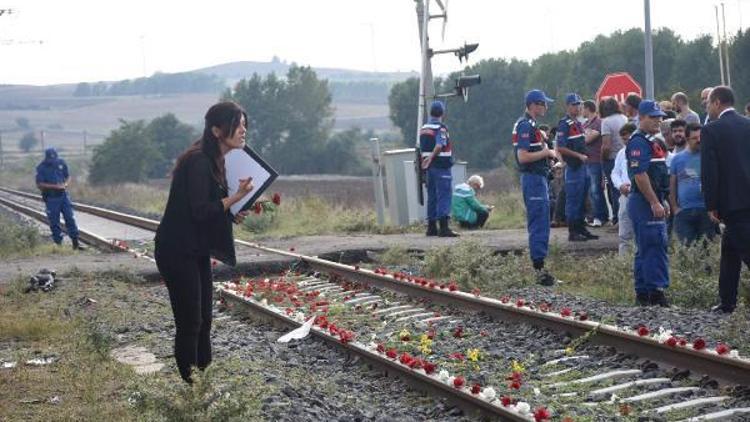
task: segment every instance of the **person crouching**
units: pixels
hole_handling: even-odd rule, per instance
[[[484,182],[482,177],[478,175],[472,175],[466,182],[458,185],[454,189],[452,199],[452,216],[459,224],[462,228],[471,229],[475,229],[483,227],[486,222],[493,207],[481,203],[476,197],[476,193],[484,187]]]

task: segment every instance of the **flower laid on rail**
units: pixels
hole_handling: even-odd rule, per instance
[[[423,359],[422,364],[422,368],[425,372],[427,375],[434,373],[436,369],[436,365]]]
[[[720,355],[724,355],[730,353],[731,349],[728,345],[721,343],[719,343],[716,347],[715,349],[716,353]]]
[[[637,334],[640,336],[648,336],[650,332],[648,328],[646,326],[642,325],[640,325],[637,329]]]
[[[395,359],[398,357],[398,353],[396,349],[392,348],[389,348],[385,353],[387,357],[391,359]]]
[[[343,344],[347,344],[355,338],[354,333],[351,331],[343,329],[342,329],[338,331],[340,342]]]
[[[551,419],[551,414],[547,409],[543,407],[538,407],[535,411],[533,415],[536,422],[540,422]]]
[[[588,320],[588,313],[584,311],[577,312],[577,314],[580,321],[584,321]]]
[[[503,407],[509,407],[513,402],[512,403],[512,398],[509,396],[508,396],[505,395],[500,398],[501,403]]]
[[[567,307],[563,307],[560,312],[561,316],[565,317],[569,317],[572,316],[572,309]]]
[[[706,345],[706,341],[701,338],[697,338],[699,339],[694,340],[693,345],[693,349],[697,350],[701,350],[705,349]]]
[[[400,355],[399,359],[400,363],[404,364],[405,365],[409,365],[412,361],[414,359],[408,352],[404,352]]]
[[[453,292],[459,289],[455,281],[451,281],[448,286],[449,291]]]
[[[678,340],[674,337],[669,337],[664,343],[669,346],[672,347],[676,347],[678,343]]]
[[[520,298],[516,300],[516,307],[518,307],[520,308],[524,306],[525,304],[525,303],[524,299]]]
[[[465,383],[465,379],[461,376],[456,376],[453,381],[453,385],[455,388],[459,388],[463,387]]]
[[[472,385],[471,389],[471,393],[475,395],[478,395],[481,391],[482,388],[480,384],[476,383]]]
[[[480,397],[488,401],[493,401],[496,397],[496,391],[491,387],[486,387],[480,392]]]

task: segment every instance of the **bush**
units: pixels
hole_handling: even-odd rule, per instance
[[[19,141],[18,145],[21,150],[27,153],[35,147],[39,142],[34,133],[32,132],[27,132]]]
[[[4,257],[13,254],[30,251],[38,246],[41,242],[41,237],[37,229],[32,225],[17,217],[0,212],[0,256]]]

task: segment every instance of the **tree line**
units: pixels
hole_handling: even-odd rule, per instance
[[[152,76],[109,83],[105,82],[90,83],[84,82],[78,83],[73,93],[74,97],[147,95],[191,93],[220,93],[225,84],[223,80],[217,76],[191,72],[181,73],[157,73]]]
[[[525,92],[533,88],[542,89],[557,101],[544,118],[544,123],[555,124],[563,113],[564,97],[567,92],[577,92],[585,98],[593,98],[606,73],[626,71],[643,84],[645,71],[644,67],[643,30],[632,29],[605,36],[601,35],[580,45],[576,50],[545,54],[529,62],[519,60],[489,59],[465,68],[462,73],[482,75],[482,84],[472,90],[468,103],[453,98],[448,102],[447,121],[458,157],[476,168],[490,168],[502,165],[511,149],[511,132],[514,121],[523,114]],[[692,108],[701,113],[699,94],[702,88],[719,84],[718,50],[713,47],[711,37],[707,35],[687,42],[668,28],[654,32],[653,43],[656,99],[669,99],[674,92],[682,91],[689,95]],[[401,131],[405,145],[412,146],[415,140],[417,112],[418,79],[412,78],[393,86],[389,97],[390,119]],[[736,33],[730,44],[729,53],[733,88],[742,107],[750,97],[750,75],[742,70],[750,67],[750,30]],[[436,81],[436,92],[451,92],[457,72],[445,79]]]

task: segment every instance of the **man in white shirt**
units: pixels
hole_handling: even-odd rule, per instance
[[[615,188],[619,190],[620,194],[619,198],[618,221],[618,235],[619,239],[618,252],[622,257],[632,250],[632,243],[634,235],[632,223],[629,217],[627,209],[628,197],[631,186],[631,182],[628,175],[627,160],[625,156],[626,149],[622,148],[616,155],[614,167],[611,173],[611,180]],[[619,135],[625,145],[630,137],[636,129],[635,123],[627,123],[620,128]]]

